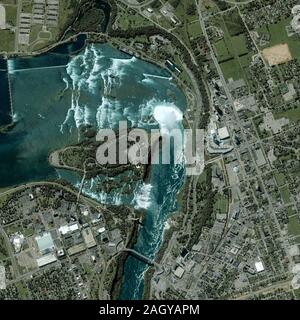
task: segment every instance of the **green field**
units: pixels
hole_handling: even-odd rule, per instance
[[[296,289],[295,291],[294,289],[294,293],[297,299],[300,299],[300,289]]]
[[[278,119],[284,117],[288,118],[291,122],[298,122],[296,121],[300,120],[300,107],[298,107],[298,108],[283,112],[277,113],[274,114],[275,119]]]
[[[24,3],[22,6],[22,12],[25,13],[32,13],[33,8],[33,4],[31,3]]]
[[[232,58],[232,54],[229,50],[227,45],[224,39],[223,39],[214,43],[214,46],[217,56],[219,62],[222,61]]]
[[[251,78],[250,72],[248,68],[252,61],[253,54],[254,53],[250,52],[247,54],[243,55],[239,57],[239,62],[244,71],[244,74],[247,76],[245,77]]]
[[[226,26],[231,37],[232,36],[238,35],[242,33],[246,30],[242,20],[239,15],[238,11],[236,10],[237,9],[233,10],[224,15],[223,15]]]
[[[7,23],[8,23],[13,26],[16,26],[17,7],[11,6],[7,6],[5,7],[6,11],[6,19]]]
[[[282,187],[284,188],[280,188],[280,190],[281,196],[285,204],[289,203],[290,201],[291,195],[289,191],[288,187]]]
[[[286,182],[284,174],[280,173],[275,173],[274,176],[276,180],[277,184],[279,187],[283,186]]]
[[[297,213],[293,208],[292,206],[291,206],[287,208],[287,212],[289,217],[295,215]]]
[[[249,52],[247,48],[245,34],[239,34],[241,35],[231,37],[231,38],[227,37],[214,43],[214,45],[219,62],[229,59],[232,57],[237,56],[235,57],[240,57],[247,60],[243,60],[243,65],[244,63],[249,62],[249,58],[248,54]]]
[[[220,64],[220,66],[224,75],[226,79],[228,79],[232,78],[233,80],[237,80],[243,78],[245,78],[243,71],[236,59],[233,59],[229,60]]]
[[[25,283],[22,282],[24,281],[18,281],[20,282],[16,282],[15,284],[17,288],[20,295],[20,298],[25,300],[28,299],[28,291]]]
[[[298,216],[294,216],[289,218],[288,226],[288,230],[289,234],[296,236],[300,236],[300,222]]]
[[[247,48],[246,42],[246,38],[245,34],[239,34],[241,35],[231,37],[231,40],[233,48],[235,49],[235,53],[239,56],[247,54],[249,52]]]
[[[31,27],[30,38],[30,43],[35,42],[33,41],[37,40],[39,32],[42,30],[42,27],[38,25],[34,26]]]
[[[1,4],[5,4],[4,5],[6,4],[15,5],[16,1],[17,0],[1,0]]]
[[[7,258],[8,256],[8,252],[6,246],[5,240],[4,239],[1,235],[0,237],[0,260],[3,260]]]
[[[215,211],[222,214],[227,214],[228,212],[228,208],[229,204],[228,201],[228,197],[225,195],[218,194],[216,198],[216,201],[214,205],[214,211]]]
[[[7,52],[10,51],[14,51],[14,46],[15,34],[9,30],[0,30],[0,40],[1,38],[0,45],[0,52],[3,51]]]
[[[246,35],[242,32],[244,31],[244,27],[236,11],[233,11],[230,15],[226,14],[221,17],[219,16],[212,19],[212,24],[216,27],[221,29],[224,33],[224,39],[214,42],[214,48],[223,73],[226,79],[230,79],[237,80],[243,78],[247,82],[248,79],[247,74],[247,69],[251,60],[252,54],[247,47],[247,42]]]
[[[189,36],[193,38],[196,38],[202,35],[202,32],[199,21],[197,20],[187,25],[188,29]]]
[[[125,30],[131,28],[136,28],[144,26],[150,25],[150,22],[142,16],[134,11],[130,13],[125,11],[121,13],[119,18],[118,20],[118,24],[120,28]]]

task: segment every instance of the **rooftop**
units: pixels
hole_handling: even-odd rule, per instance
[[[45,233],[41,236],[37,236],[35,239],[38,245],[38,247],[41,253],[43,253],[47,251],[52,250],[54,247],[54,245],[52,237],[50,233]]]

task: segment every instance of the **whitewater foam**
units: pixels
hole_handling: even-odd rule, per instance
[[[134,197],[133,202],[135,209],[148,209],[151,205],[151,196],[152,186],[151,184],[147,184],[143,183],[139,185],[138,185],[135,191],[134,192]]]
[[[88,45],[81,54],[73,58],[68,64],[66,70],[72,85],[72,94],[71,105],[61,126],[61,131],[63,131],[63,127],[73,119],[77,128],[84,124],[97,124],[98,128],[103,128],[106,124],[110,127],[114,126],[118,120],[118,116],[124,112],[120,107],[120,102],[114,99],[109,98],[113,88],[119,88],[122,84],[122,79],[127,73],[127,68],[137,61],[136,57],[132,57],[127,59],[109,58],[104,55],[101,49],[93,45]],[[91,108],[95,108],[95,97],[100,93],[102,97],[101,103],[96,110],[92,111]],[[65,92],[69,87],[69,82],[67,78],[62,78],[66,85]],[[79,99],[81,95],[84,97],[84,105]]]
[[[154,108],[153,115],[155,119],[158,123],[162,134],[169,134],[169,132],[173,129],[174,129],[178,128],[178,124],[181,123],[181,122],[183,118],[183,114],[180,110],[175,104],[171,103],[164,102],[160,104],[159,104]]]

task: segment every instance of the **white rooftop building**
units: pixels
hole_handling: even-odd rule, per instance
[[[6,12],[5,8],[1,3],[0,6],[0,29],[5,29],[6,27]]]
[[[41,253],[44,254],[54,249],[54,245],[52,237],[50,233],[49,232],[47,233],[42,234],[44,235],[38,236],[35,239],[38,245],[38,247]]]
[[[221,140],[224,140],[229,138],[230,137],[227,127],[223,127],[223,128],[218,129],[218,135]]]
[[[259,260],[255,262],[255,268],[257,273],[259,273],[265,270],[264,266],[261,260]]]
[[[98,229],[98,233],[100,233],[100,234],[105,232],[106,231],[105,227],[102,227]]]
[[[50,254],[45,255],[41,257],[36,260],[37,262],[38,267],[42,267],[49,264],[54,262],[58,260],[57,259],[54,253],[50,253]]]
[[[61,226],[59,229],[58,229],[61,234],[64,235],[75,231],[79,229],[79,227],[77,223],[74,224]]]
[[[180,278],[180,280],[185,272],[185,270],[180,266],[178,266],[175,271],[174,273],[176,277]]]

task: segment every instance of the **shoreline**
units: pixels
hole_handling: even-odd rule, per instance
[[[116,275],[115,276],[112,283],[110,295],[113,301],[114,300],[118,300],[121,294],[123,281],[125,264],[130,255],[131,254],[127,252],[123,252],[118,258]],[[135,221],[134,224],[132,232],[127,244],[126,247],[132,249],[136,243],[138,238],[139,232],[139,228],[140,224],[139,223]],[[141,218],[143,219],[143,215]]]
[[[115,290],[121,290],[124,268],[127,259],[129,255],[127,253],[124,258],[120,257],[120,261],[118,262],[120,271],[122,271],[122,278],[118,272],[115,286],[119,288]],[[49,155],[49,163],[56,168],[68,169],[64,166],[60,165],[59,156],[59,151],[56,151]],[[145,272],[144,279],[144,292],[152,278],[153,272],[152,268],[148,268]],[[155,261],[160,252],[166,240],[167,235],[170,230],[163,231],[161,244],[155,256]],[[132,247],[136,243],[139,231],[138,226],[134,231],[131,240]],[[162,68],[159,62],[155,63],[155,62],[143,57],[139,56],[138,58],[148,63],[150,63],[159,67]],[[88,37],[86,37],[84,46],[76,52],[82,51],[89,43],[99,43],[100,41],[89,42],[88,34],[84,34]],[[50,49],[48,49],[44,52],[34,55],[30,55],[30,57],[33,57],[48,53],[56,47],[63,45],[62,44],[58,44]],[[187,94],[183,87],[180,85],[175,77],[173,77],[173,81],[176,83],[183,93],[187,100]],[[119,46],[111,44],[106,37],[106,40],[102,39],[102,43],[104,42],[119,50],[120,50]],[[172,217],[174,215],[178,214],[178,210],[170,214],[168,218]],[[178,194],[179,195],[184,189],[185,181]],[[171,76],[173,74],[165,67],[163,67]],[[185,115],[183,120],[184,126],[187,124]],[[71,40],[69,39],[62,43],[67,45],[67,43]],[[149,166],[149,170],[148,179],[151,171],[151,166]],[[72,39],[76,39],[78,35],[71,37]],[[12,122],[10,129],[11,130],[14,124]],[[69,169],[75,171],[71,166]],[[98,200],[97,203],[102,204]],[[126,54],[130,55],[129,53],[125,52]],[[72,56],[70,53],[70,59]],[[187,112],[187,110],[184,111]]]

